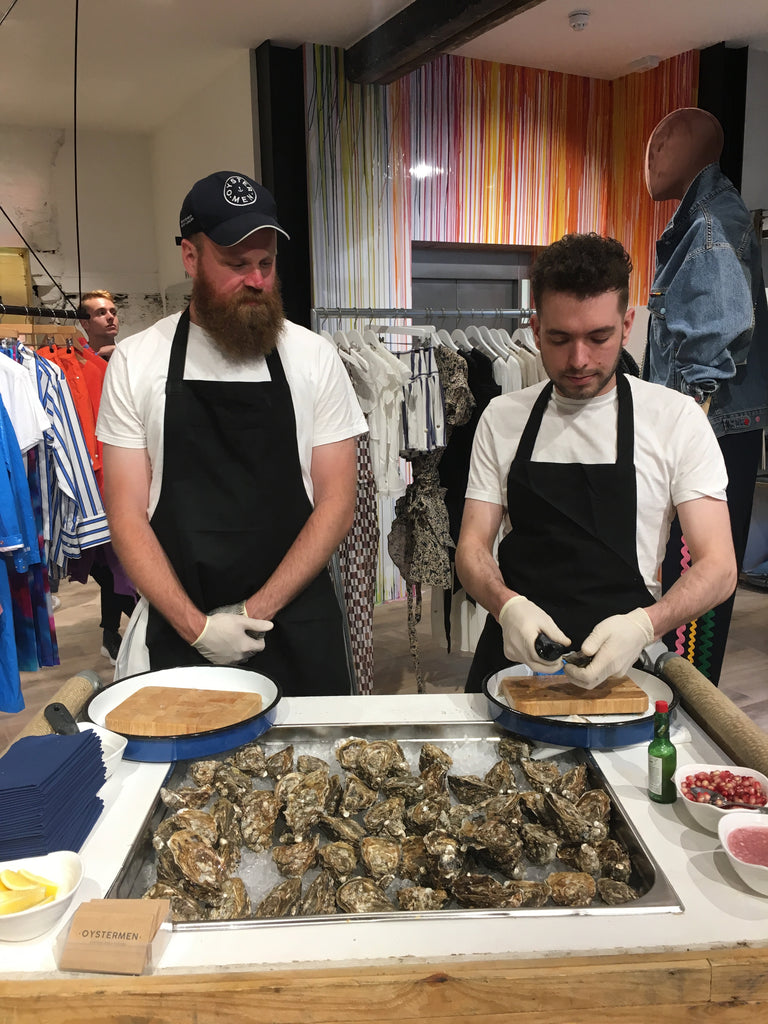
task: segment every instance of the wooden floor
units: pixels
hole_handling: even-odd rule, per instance
[[[15,738],[30,718],[50,701],[63,682],[84,669],[95,670],[106,683],[112,680],[113,669],[107,658],[100,655],[101,639],[98,586],[92,581],[85,585],[62,581],[59,592],[61,603],[55,613],[61,665],[34,673],[22,673],[22,687],[26,709],[16,714],[0,714],[0,752]],[[768,591],[739,585],[721,679],[721,689],[763,729],[768,730]],[[402,601],[376,607],[374,618],[375,693],[416,693],[416,684],[412,661],[408,650],[406,605]],[[447,653],[445,646],[432,638],[429,617],[429,600],[425,596],[423,620],[418,628],[421,661],[426,692],[438,693],[455,692],[463,689],[471,657],[468,653]]]

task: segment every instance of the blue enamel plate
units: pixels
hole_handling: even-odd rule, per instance
[[[123,759],[150,762],[170,762],[211,756],[240,746],[254,739],[269,729],[274,723],[282,693],[278,684],[266,675],[239,668],[209,665],[205,666],[183,667],[140,673],[120,680],[93,695],[83,709],[90,722],[106,728],[105,720],[108,713],[144,687],[153,686],[192,688],[204,690],[258,693],[262,699],[261,710],[256,714],[226,727],[182,735],[147,736],[122,733],[128,739]]]
[[[519,735],[547,744],[594,749],[608,749],[648,742],[653,738],[653,719],[656,700],[666,700],[672,713],[680,701],[677,692],[666,682],[649,673],[631,668],[627,674],[648,696],[648,709],[643,713],[557,716],[535,716],[517,711],[508,703],[501,686],[502,680],[508,676],[534,675],[527,665],[513,665],[486,677],[483,683],[483,690],[487,697],[492,718],[504,728]]]

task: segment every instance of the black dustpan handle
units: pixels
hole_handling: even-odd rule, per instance
[[[62,702],[53,702],[44,708],[44,716],[55,733],[63,735],[78,734],[79,730],[76,722],[68,708]]]

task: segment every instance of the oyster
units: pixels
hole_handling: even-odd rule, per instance
[[[366,877],[357,877],[349,880],[339,887],[336,894],[337,904],[341,910],[354,913],[362,913],[397,910],[395,906],[373,879]]]
[[[195,899],[181,889],[164,882],[157,882],[149,888],[142,898],[149,899],[169,899],[171,906],[171,913],[173,922],[201,921],[205,915],[205,905],[200,901]]]
[[[293,763],[294,749],[292,745],[289,746],[274,753],[266,759],[266,769],[267,773],[272,779],[277,780],[282,776],[293,770]]]
[[[151,841],[154,849],[159,851],[167,847],[167,841],[172,834],[184,827],[183,822],[179,820],[175,813],[163,819],[153,833]]]
[[[213,760],[200,760],[191,762],[188,767],[189,774],[197,786],[202,787],[212,787],[215,774],[219,767],[220,762]]]
[[[223,865],[220,858],[209,843],[197,834],[186,830],[181,830],[168,837],[168,848],[174,860],[186,879],[195,885],[208,889],[219,890],[226,876]]]
[[[353,737],[339,743],[336,748],[336,757],[341,767],[348,771],[356,768],[358,758],[362,750],[368,745],[366,740],[359,738]]]
[[[303,916],[329,915],[337,913],[336,896],[336,884],[333,877],[329,871],[321,871],[308,887],[299,907],[299,913]]]
[[[601,821],[594,825],[579,813],[576,807],[569,801],[555,792],[550,792],[545,795],[545,803],[552,828],[564,839],[571,842],[595,842],[605,837],[605,827]]]
[[[157,881],[178,887],[184,887],[184,877],[167,845],[156,852],[156,871]]]
[[[551,889],[547,882],[527,880],[512,880],[503,882],[503,887],[507,892],[519,894],[522,902],[518,905],[532,907],[540,907],[544,905],[551,895]]]
[[[339,883],[346,881],[356,869],[358,864],[357,850],[350,844],[344,841],[336,841],[325,845],[318,850],[318,859],[323,868]]]
[[[399,797],[392,797],[373,805],[363,816],[364,824],[370,833],[393,838],[400,838],[406,836],[406,829],[403,821],[404,805],[403,799]]]
[[[344,817],[356,814],[372,806],[377,801],[377,791],[371,788],[352,772],[348,772],[344,789],[339,805],[339,813]]]
[[[503,905],[509,906],[514,905],[519,906],[522,902],[522,895],[512,896],[512,902],[504,904],[505,890],[503,885],[489,875],[468,873],[461,874],[452,881],[451,891],[458,904],[465,907],[497,908]]]
[[[229,875],[236,869],[241,860],[241,852],[242,838],[234,839],[234,833],[230,836],[221,836],[218,841],[215,848],[222,862],[225,872]]]
[[[467,846],[479,852],[480,859],[505,873],[514,873],[521,860],[523,851],[523,842],[518,832],[512,829],[499,819],[488,819],[478,824],[466,821],[460,837],[464,839]]]
[[[434,744],[428,743],[424,743],[420,750],[418,765],[419,771],[423,772],[429,765],[436,764],[443,766],[447,771],[453,766],[453,758],[439,747]]]
[[[216,824],[220,836],[226,836],[240,843],[238,820],[242,813],[227,797],[219,797],[211,807],[210,812]]]
[[[394,740],[370,741],[359,753],[356,765],[356,772],[362,781],[372,788],[378,790],[385,778],[394,775],[410,775],[410,767],[398,743]]]
[[[365,829],[356,821],[350,818],[346,819],[328,815],[322,815],[318,820],[318,824],[323,833],[335,840],[342,840],[354,845],[358,844],[360,840],[365,834]]]
[[[301,877],[316,864],[319,845],[319,838],[315,835],[311,840],[299,842],[286,846],[275,846],[272,850],[272,857],[280,873],[287,877]]]
[[[309,774],[319,769],[324,769],[330,776],[330,767],[327,762],[320,758],[309,755],[299,755],[296,761],[296,767],[298,771],[304,774]]]
[[[494,764],[484,777],[483,781],[490,786],[500,795],[507,795],[517,792],[517,785],[511,767],[508,762],[504,760],[500,760]]]
[[[218,827],[214,818],[211,813],[192,808],[183,808],[173,817],[180,828],[185,828],[200,835],[214,846],[219,838]]]
[[[440,827],[450,806],[450,797],[446,791],[429,796],[410,807],[405,812],[405,821],[410,831],[423,835],[437,827]]]
[[[254,790],[245,799],[242,806],[242,816],[240,822],[240,826],[243,842],[248,848],[256,852],[265,850],[271,845],[273,830],[279,814],[280,806],[278,801],[273,792],[266,790]]]
[[[301,893],[301,879],[294,877],[290,877],[274,887],[261,901],[254,912],[254,918],[274,918],[297,915]]]
[[[548,864],[555,859],[561,841],[558,835],[541,825],[526,823],[521,826],[520,832],[526,855],[532,863],[540,865]]]
[[[591,874],[599,874],[600,866],[600,861],[595,847],[587,843],[569,842],[560,845],[557,852],[558,859],[564,864],[580,872]]]
[[[460,803],[471,804],[478,804],[499,794],[495,788],[474,775],[464,776],[455,776],[447,775],[447,782],[451,791]]]
[[[382,889],[386,889],[395,876],[401,859],[401,847],[397,841],[376,836],[365,836],[360,843],[360,852],[361,860],[366,870],[380,885]]]
[[[487,817],[497,817],[511,827],[517,827],[522,824],[523,818],[520,803],[520,795],[516,793],[507,795],[501,795],[492,798],[482,807]]]
[[[263,749],[258,742],[253,741],[246,744],[235,751],[232,758],[232,762],[237,769],[250,776],[263,778],[267,776],[266,757]]]
[[[394,776],[385,779],[380,787],[380,791],[385,798],[396,796],[402,797],[407,807],[414,804],[427,797],[427,787],[423,779],[409,774],[408,776]]]
[[[292,792],[296,788],[300,785],[304,777],[300,772],[294,771],[290,771],[281,776],[276,780],[274,788],[274,793],[281,807],[286,806]]]
[[[343,788],[339,776],[335,774],[329,777],[329,787],[324,806],[324,814],[331,816],[338,815],[340,802],[343,792]]]
[[[635,889],[624,882],[605,877],[602,877],[597,880],[597,890],[602,900],[607,904],[612,906],[619,905],[629,902],[638,898],[639,894]]]
[[[535,790],[542,792],[548,792],[553,788],[560,778],[560,770],[554,762],[545,760],[535,760],[528,758],[522,758],[520,764],[526,776]]]
[[[441,827],[456,838],[460,838],[466,822],[478,823],[484,820],[486,815],[481,807],[458,803],[451,805],[446,812],[440,817]]]
[[[519,793],[521,810],[534,822],[543,823],[547,822],[549,819],[543,793],[535,790],[530,790]]]
[[[593,822],[599,821],[607,822],[610,816],[611,808],[611,802],[609,796],[604,790],[598,789],[588,790],[576,802],[577,809],[581,815]]]
[[[242,879],[238,877],[224,879],[221,888],[221,897],[207,915],[208,919],[213,921],[228,920],[236,920],[250,916],[251,910],[250,899]]]
[[[419,777],[425,787],[425,792],[430,793],[439,792],[445,790],[446,779],[449,769],[446,765],[438,761],[433,761],[426,766],[421,772]]]
[[[300,775],[301,782],[291,791],[283,812],[285,820],[297,840],[301,840],[323,813],[330,785],[330,781],[326,769],[319,769],[304,775]]]
[[[600,872],[602,876],[623,882],[628,882],[632,871],[632,867],[628,852],[615,840],[610,838],[596,844],[596,849],[600,864]]]
[[[213,792],[213,788],[208,786],[202,787],[184,787],[174,790],[170,790],[165,787],[160,788],[160,797],[163,803],[170,809],[175,811],[187,807],[200,809],[205,806]]]
[[[253,788],[251,777],[238,769],[232,764],[225,762],[220,765],[214,777],[214,786],[219,793],[238,804]]]
[[[596,893],[596,884],[591,875],[583,872],[556,872],[548,875],[547,882],[551,889],[553,902],[563,906],[576,906],[581,907],[590,905]]]
[[[424,835],[424,846],[428,877],[440,887],[448,887],[459,875],[463,868],[465,858],[456,839],[443,830],[434,830]]]
[[[427,863],[426,850],[423,837],[419,836],[406,836],[401,843],[401,854],[400,877],[405,878],[418,883],[427,876]]]
[[[396,894],[400,909],[404,911],[415,911],[440,910],[448,898],[448,894],[445,890],[419,886],[401,888]]]
[[[513,735],[501,737],[499,741],[499,757],[505,760],[511,764],[520,764],[522,760],[530,757],[531,750],[531,746],[529,742],[523,738]]]
[[[556,781],[555,788],[556,792],[574,804],[584,794],[587,788],[587,772],[586,767],[583,763],[575,766],[561,775],[560,779]]]

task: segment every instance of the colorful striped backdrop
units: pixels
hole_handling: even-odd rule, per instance
[[[644,185],[644,145],[654,125],[669,111],[696,103],[697,51],[663,62],[658,68],[611,82],[519,67],[445,56],[389,86],[362,86],[349,83],[344,76],[343,51],[311,45],[304,49],[314,306],[327,307],[409,307],[411,303],[411,241],[496,244],[546,245],[569,231],[596,231],[619,238],[631,254],[635,268],[630,302],[646,303],[653,272],[655,242],[677,204],[653,204]],[[403,596],[402,583],[382,543],[379,555],[377,601]],[[393,503],[380,501],[381,538],[389,534]],[[350,326],[349,321],[320,323],[331,331]]]

